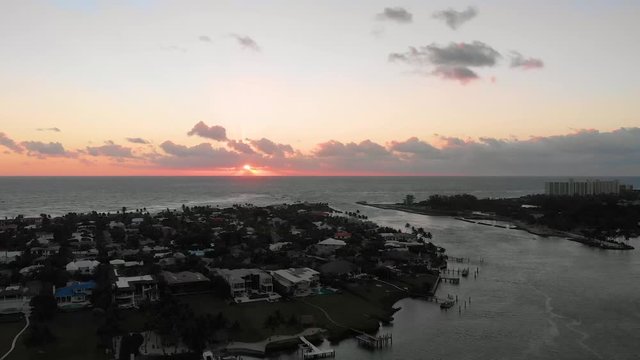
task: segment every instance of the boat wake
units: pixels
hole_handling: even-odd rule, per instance
[[[549,336],[551,338],[544,342],[548,343],[550,339],[559,336],[558,322],[559,323],[571,332],[577,335],[576,343],[586,352],[590,354],[597,359],[605,359],[603,356],[587,345],[586,341],[591,337],[587,332],[580,330],[582,324],[581,321],[562,315],[554,311],[554,309],[551,303],[552,299],[548,294],[534,287],[533,289],[545,298],[545,312],[548,316],[547,319],[550,325]],[[527,353],[534,350],[531,346]],[[534,348],[540,347],[539,346],[535,346]]]

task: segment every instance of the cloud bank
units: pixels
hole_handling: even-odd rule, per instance
[[[5,134],[0,132],[0,144],[8,152],[21,156],[43,159],[68,158],[80,165],[89,158],[115,160],[116,166],[137,167],[160,171],[170,174],[174,171],[221,171],[239,175],[244,163],[258,169],[268,169],[271,174],[318,175],[503,175],[577,176],[604,175],[640,175],[640,127],[602,131],[586,129],[562,135],[531,137],[527,139],[507,139],[487,137],[465,138],[436,135],[430,137],[430,141],[419,137],[389,141],[383,144],[367,139],[360,141],[345,142],[330,140],[317,144],[312,150],[305,152],[296,149],[292,146],[265,138],[240,140],[234,139],[216,143],[203,142],[193,145],[181,144],[168,139],[156,147],[152,145],[139,149],[135,154],[131,148],[107,141],[102,145],[69,151],[59,142],[15,141]]]

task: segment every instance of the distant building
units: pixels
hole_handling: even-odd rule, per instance
[[[609,194],[614,194],[616,195],[620,193],[620,184],[618,180],[600,180],[596,179],[578,180],[569,179],[568,181],[545,182],[545,194],[552,196],[585,196]]]
[[[158,280],[152,275],[142,275],[144,276],[124,277],[118,277],[115,286],[115,301],[120,308],[131,308],[139,306],[139,304],[145,301],[154,301],[158,300]]]
[[[291,296],[295,296],[297,297],[309,295],[313,293],[313,289],[319,285],[319,272],[309,268],[290,268],[292,269],[287,269],[272,271],[271,273],[276,283],[276,286],[281,293]]]
[[[96,283],[93,281],[88,281],[86,282],[76,282],[68,283],[67,286],[55,290],[54,294],[58,307],[62,309],[76,309],[90,306],[90,298],[93,291],[96,287]]]

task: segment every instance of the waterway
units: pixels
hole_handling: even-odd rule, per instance
[[[445,312],[436,304],[412,299],[401,300],[395,305],[403,308],[396,315],[392,326],[381,328],[381,333],[393,333],[393,347],[373,351],[361,348],[352,339],[336,344],[322,344],[336,350],[336,359],[596,359],[637,359],[640,352],[640,286],[640,257],[637,250],[629,251],[600,250],[559,238],[543,238],[522,231],[472,224],[446,217],[435,217],[362,207],[355,205],[348,210],[358,209],[379,224],[401,228],[407,223],[433,232],[435,242],[446,248],[449,254],[472,259],[469,265],[472,271],[468,278],[463,278],[460,285],[441,284],[438,295],[454,294],[468,302],[459,313],[457,306]],[[277,354],[275,359],[295,359],[293,354]],[[479,276],[475,279],[472,272],[479,267]]]

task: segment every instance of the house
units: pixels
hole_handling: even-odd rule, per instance
[[[158,280],[152,275],[142,275],[144,276],[122,277],[118,277],[115,283],[115,292],[114,299],[119,308],[137,308],[141,302],[150,301],[152,302],[158,300]]]
[[[403,242],[412,241],[416,239],[417,235],[409,233],[404,233],[400,232],[398,233],[380,233],[379,235],[386,241],[396,241]]]
[[[110,229],[119,228],[123,229],[125,228],[125,224],[121,222],[117,221],[112,221],[109,223],[109,227]]]
[[[3,250],[5,251],[0,251],[0,264],[8,264],[12,262],[17,260],[18,257],[22,255],[22,251],[13,251]]]
[[[93,291],[96,287],[96,283],[93,281],[89,281],[85,282],[69,282],[66,287],[59,288],[54,291],[54,296],[56,300],[58,307],[62,309],[75,309],[89,307],[90,305],[90,298]]]
[[[282,250],[282,248],[287,247],[285,246],[291,245],[291,242],[278,242],[269,245],[269,250],[273,252],[276,252]]]
[[[17,314],[23,313],[29,310],[31,298],[39,293],[41,286],[40,282],[35,281],[33,282],[28,282],[26,286],[22,286],[16,285],[4,287],[0,287],[0,317],[12,317]]]
[[[321,241],[316,244],[316,248],[318,255],[327,255],[335,253],[335,251],[347,245],[344,240],[340,240],[332,238],[328,238]]]
[[[319,285],[319,272],[309,268],[292,268],[288,269],[284,269],[270,272],[275,282],[276,286],[280,292],[286,295],[299,297],[302,296],[306,296],[312,294],[314,289]]]
[[[334,238],[336,239],[343,240],[347,240],[351,238],[352,234],[349,232],[341,230],[342,231],[338,231],[334,234]]]
[[[77,261],[73,261],[67,264],[66,267],[67,272],[74,273],[79,273],[83,275],[89,275],[93,274],[96,268],[99,264],[101,263],[95,260],[81,260]]]
[[[167,271],[162,271],[160,275],[162,277],[173,294],[201,293],[209,290],[210,279],[198,272],[192,272],[186,271],[175,273]]]
[[[245,297],[250,299],[259,298],[273,292],[273,287],[272,276],[263,270],[257,269],[215,269],[216,273],[226,280],[230,287],[231,293],[234,298],[243,298]]]
[[[144,222],[144,218],[134,218],[132,219],[131,220],[131,226],[134,227],[138,227]]]
[[[30,249],[30,253],[34,255],[39,256],[49,257],[58,253],[60,248],[60,246],[55,245],[57,246],[39,247],[34,247]]]

